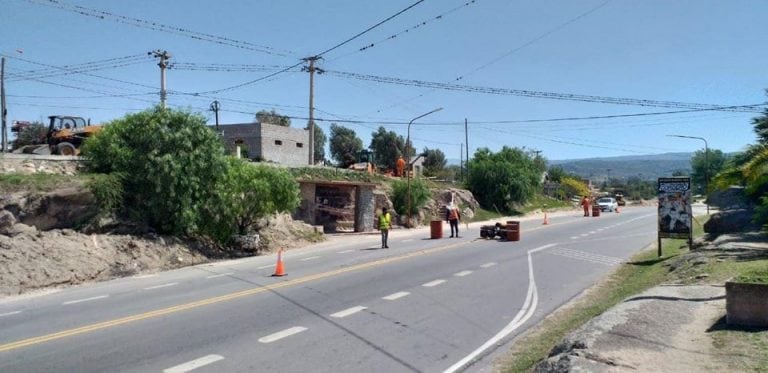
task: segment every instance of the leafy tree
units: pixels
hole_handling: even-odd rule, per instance
[[[219,182],[213,204],[207,209],[206,213],[214,224],[209,234],[220,241],[224,241],[234,234],[244,235],[250,233],[259,219],[275,212],[290,211],[297,207],[300,201],[298,184],[289,171],[261,164],[253,165],[241,159],[228,158],[228,164],[227,171]]]
[[[23,146],[28,145],[44,144],[48,130],[48,126],[40,122],[34,122],[21,128],[17,134],[16,138],[13,142],[13,148],[17,149]]]
[[[290,127],[291,121],[289,117],[278,113],[273,109],[271,111],[261,110],[255,114],[255,118],[258,123],[265,123],[282,126]]]
[[[376,160],[376,166],[383,170],[389,169],[393,171],[396,167],[396,161],[401,155],[406,159],[409,152],[413,160],[415,152],[412,146],[409,145],[406,153],[405,139],[393,131],[386,131],[384,127],[380,126],[378,130],[372,133],[371,142],[368,148],[374,152]]]
[[[213,199],[217,184],[227,168],[223,145],[214,132],[207,128],[205,118],[200,115],[157,107],[140,113],[131,114],[110,123],[98,134],[88,139],[83,147],[88,167],[93,171],[101,173],[114,173],[122,175],[124,198],[123,205],[131,217],[147,223],[164,233],[177,234],[188,234],[203,231],[207,223],[203,213]]]
[[[558,166],[553,166],[549,168],[548,173],[548,177],[551,182],[561,182],[563,178],[567,177],[569,175],[568,174],[562,167]]]
[[[332,158],[333,158],[341,168],[346,168],[355,163],[356,163],[358,153],[363,149],[363,144],[361,139],[356,134],[353,130],[333,123],[331,124],[330,145],[330,150]]]
[[[317,163],[325,160],[325,145],[327,141],[327,137],[321,127],[320,127],[315,124],[314,129],[314,145],[313,149],[314,155],[314,162]]]
[[[691,179],[695,189],[696,193],[703,194],[707,194],[708,191],[705,191],[705,185],[707,185],[707,175],[710,179],[715,175],[724,169],[728,157],[721,150],[715,149],[708,149],[709,153],[705,155],[705,150],[696,151],[692,157],[691,162],[692,171],[691,175]],[[709,166],[707,168],[707,162]]]
[[[588,188],[586,184],[582,181],[576,178],[568,176],[563,176],[560,180],[560,190],[562,198],[568,198],[584,196],[590,193]]]
[[[424,165],[424,176],[437,176],[445,169],[447,162],[444,153],[439,149],[433,149],[425,148],[423,152],[424,160],[423,167]]]
[[[510,148],[505,146],[496,154],[485,148],[478,149],[469,163],[469,173],[468,186],[483,207],[490,210],[497,209],[503,212],[512,212],[517,207],[527,202],[541,186],[540,169],[530,154],[519,148]]]
[[[407,200],[408,196],[407,180],[397,180],[392,184],[393,192],[393,203],[395,211],[400,215],[405,216],[412,216],[417,215],[419,210],[426,205],[431,196],[429,188],[423,179],[415,178],[411,180],[411,205],[410,214],[408,214],[408,204]]]

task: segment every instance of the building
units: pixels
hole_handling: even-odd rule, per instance
[[[293,166],[307,165],[309,158],[309,135],[307,129],[281,126],[264,123],[243,123],[237,124],[219,125],[219,131],[228,152],[235,154],[239,145],[242,157],[257,161],[264,161]],[[210,127],[215,129],[215,125]]]

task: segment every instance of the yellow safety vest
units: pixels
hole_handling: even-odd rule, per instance
[[[379,229],[389,229],[391,224],[391,215],[388,213],[384,214],[379,215]]]

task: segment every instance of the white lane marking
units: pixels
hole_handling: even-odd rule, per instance
[[[278,340],[307,330],[307,328],[297,326],[278,332],[272,334],[258,339],[259,343],[270,343]]]
[[[584,237],[588,236],[588,234],[581,234],[580,236]]]
[[[13,312],[9,312],[0,314],[0,317],[9,316],[21,313],[23,311],[11,311]]]
[[[463,277],[468,275],[474,272],[473,271],[467,270],[466,270],[454,274],[454,276],[459,277]]]
[[[413,239],[405,239],[400,242],[406,243],[404,242],[410,242],[415,240]]]
[[[256,268],[258,269],[263,269],[275,267],[275,265],[273,264],[271,265],[267,265],[259,267]]]
[[[425,287],[433,287],[441,284],[446,282],[446,280],[440,279],[423,284],[422,286]]]
[[[570,237],[570,239],[575,240],[581,238],[578,236],[574,236]]]
[[[134,279],[142,279],[155,277],[158,275],[156,274],[149,274],[145,275],[141,275],[132,277]]]
[[[399,292],[383,297],[382,298],[382,299],[387,300],[394,300],[410,295],[410,293],[408,292]]]
[[[594,231],[590,231],[589,234],[595,234],[598,232]]]
[[[224,359],[224,357],[215,354],[211,354],[179,365],[163,370],[164,373],[184,373],[213,363]]]
[[[479,266],[482,268],[489,268],[498,264],[494,262],[488,262],[490,263],[486,263]]]
[[[106,298],[110,295],[100,295],[102,296],[98,296],[87,298],[75,300],[63,302],[62,305],[67,305],[96,300]]]
[[[529,283],[528,293],[522,307],[518,313],[509,324],[498,333],[474,351],[444,371],[443,373],[452,373],[457,371],[488,349],[510,334],[526,322],[534,313],[537,306],[538,298],[532,263],[532,254],[555,246],[557,244],[549,244],[528,251]]]
[[[309,257],[301,259],[301,261],[307,261],[321,258],[321,256],[312,256],[310,257]]]
[[[224,273],[220,274],[212,275],[206,277],[207,279],[211,279],[221,277],[232,275],[235,273],[231,272],[227,272],[229,273]]]
[[[343,254],[352,252],[355,250],[346,250],[342,251],[336,253]]]
[[[144,288],[144,290],[151,290],[161,288],[169,287],[173,286],[178,285],[178,282],[172,282],[174,283],[170,283],[153,286]]]
[[[354,307],[340,311],[330,315],[330,317],[338,318],[342,318],[348,316],[366,309],[368,307],[360,306],[356,306]]]

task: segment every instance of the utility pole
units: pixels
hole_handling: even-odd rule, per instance
[[[460,179],[463,180],[464,178],[464,162],[463,158],[464,154],[464,145],[465,144],[461,143],[460,156]]]
[[[309,133],[309,165],[314,165],[314,125],[315,127],[314,118],[314,74],[316,71],[319,75],[325,71],[315,67],[315,62],[319,60],[322,57],[316,56],[304,58],[304,62],[310,62],[308,67],[303,67],[303,71],[307,71],[310,75],[309,88],[309,121],[308,125]]]
[[[2,134],[2,150],[4,154],[8,152],[7,124],[6,117],[7,116],[6,101],[4,82],[4,76],[5,58],[3,57],[0,62],[0,111]]]
[[[161,107],[165,109],[166,97],[166,76],[165,71],[168,66],[168,61],[171,57],[170,53],[166,51],[162,51],[158,49],[154,51],[148,53],[148,54],[160,59],[160,62],[158,64],[161,70],[161,90],[160,95],[161,103]]]
[[[216,133],[219,134],[219,118],[218,114],[220,109],[220,105],[218,101],[214,100],[211,104],[209,109],[215,113]]]

